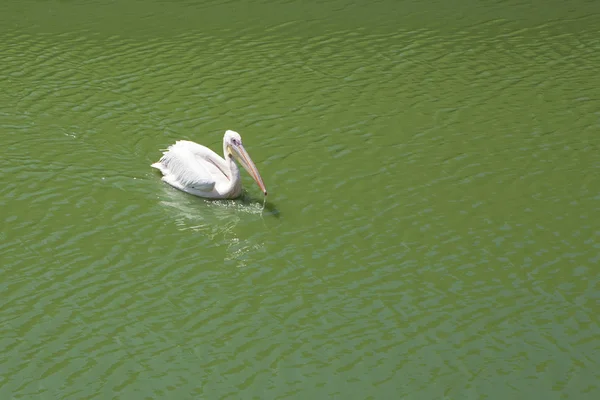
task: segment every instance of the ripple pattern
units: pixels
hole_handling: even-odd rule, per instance
[[[501,4],[481,13],[482,20],[464,27],[439,27],[432,16],[440,12],[374,2],[374,10],[391,10],[381,26],[348,27],[334,16],[365,13],[365,21],[376,21],[364,6],[342,1],[300,7],[296,2],[278,2],[272,7],[293,11],[298,19],[261,25],[259,16],[248,10],[249,27],[239,21],[228,29],[180,30],[170,35],[141,33],[116,35],[82,29],[59,33],[15,30],[0,32],[0,146],[6,155],[0,158],[0,299],[0,398],[437,398],[596,398],[600,393],[598,368],[599,240],[600,99],[598,14],[524,23],[486,14],[507,12]],[[272,194],[264,208],[250,179],[244,176],[247,192],[240,202],[206,202],[165,186],[148,166],[175,139],[191,139],[218,149],[224,129],[239,129]],[[220,1],[201,6],[189,1],[165,11],[167,19],[181,7],[192,14],[234,4]],[[395,25],[401,10],[423,24],[414,30]]]

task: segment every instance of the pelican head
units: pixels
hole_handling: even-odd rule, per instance
[[[241,136],[236,132],[231,130],[227,130],[224,136],[223,143],[224,141],[224,151],[227,158],[234,159],[239,162],[255,181],[266,197],[267,191],[260,175],[254,163],[243,146]]]

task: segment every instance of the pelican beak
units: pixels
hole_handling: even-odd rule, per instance
[[[259,172],[254,163],[246,151],[242,144],[236,145],[231,144],[230,147],[234,156],[255,181],[266,197],[267,195],[267,191],[264,184]]]

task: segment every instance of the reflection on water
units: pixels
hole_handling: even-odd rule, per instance
[[[238,200],[209,200],[197,197],[184,193],[165,184],[161,192],[164,198],[160,201],[180,231],[190,231],[201,234],[212,241],[227,245],[226,255],[223,261],[237,261],[237,267],[245,267],[244,257],[250,252],[262,249],[264,245],[261,241],[257,242],[255,238],[244,238],[234,229],[241,223],[243,216],[252,215],[263,219],[263,212],[268,211],[261,203],[254,201],[246,194]]]

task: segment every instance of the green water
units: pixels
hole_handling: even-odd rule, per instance
[[[13,399],[577,399],[600,399],[600,5],[591,1],[426,2],[278,1],[274,2],[180,1],[8,1],[0,7],[0,399]],[[264,211],[261,193],[248,175],[243,176],[246,193],[241,200],[210,202],[181,193],[164,184],[150,166],[175,139],[191,139],[219,151],[225,129],[239,131],[270,192]]]

